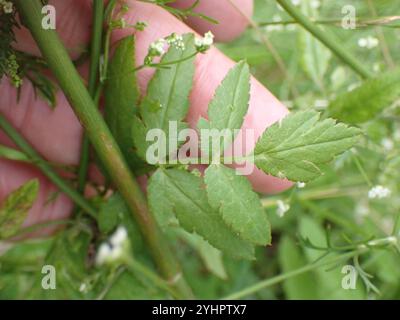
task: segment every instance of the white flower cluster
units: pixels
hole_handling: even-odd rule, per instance
[[[96,258],[96,263],[98,266],[105,265],[110,265],[115,263],[119,261],[124,258],[127,253],[128,255],[130,244],[129,246],[129,241],[126,229],[123,227],[119,227],[115,232],[110,238],[108,242],[101,244],[98,250]]]
[[[179,50],[183,51],[184,49],[185,51],[185,44],[181,35],[176,35],[178,34],[174,33],[172,34],[166,38],[166,40],[168,44],[173,46]]]
[[[179,50],[185,50],[185,44],[181,35],[178,35],[174,33],[165,38],[161,38],[157,40],[150,44],[148,53],[145,59],[145,64],[148,65],[152,63],[154,58],[157,57],[161,56],[166,53],[166,48],[169,44],[173,46]]]
[[[299,189],[300,187],[300,189],[305,187],[306,185],[306,183],[302,182],[297,182],[297,184],[296,184]]]
[[[151,52],[152,56],[159,56],[163,55],[166,51],[165,52],[165,47],[167,43],[167,42],[164,38],[160,38],[162,39],[159,39],[150,44],[149,51],[149,55]]]
[[[359,47],[363,48],[372,49],[378,46],[379,45],[379,41],[377,38],[369,36],[370,37],[364,38],[360,38],[358,41],[358,43]]]
[[[195,46],[198,52],[204,53],[205,52],[213,45],[214,41],[214,36],[212,32],[210,31],[206,33],[205,32],[204,38],[195,38]]]
[[[281,200],[278,200],[277,203],[277,208],[276,212],[277,214],[280,218],[284,217],[285,213],[290,210],[290,205]]]
[[[0,0],[0,5],[2,8],[4,12],[4,13],[8,14],[13,12],[13,3],[9,1],[4,0]]]
[[[371,199],[381,199],[389,197],[391,193],[391,190],[380,185],[377,185],[370,189],[368,193],[368,197]]]

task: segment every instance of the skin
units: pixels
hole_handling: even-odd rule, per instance
[[[82,129],[66,99],[61,91],[57,93],[57,107],[53,111],[39,98],[35,98],[30,82],[26,80],[21,89],[20,100],[17,104],[16,91],[4,77],[0,84],[0,111],[46,159],[52,162],[68,165],[78,165],[79,159]],[[147,21],[148,27],[142,32],[137,32],[137,44],[136,61],[140,64],[146,55],[148,46],[155,40],[175,32],[179,33],[196,32],[203,33],[210,30],[215,34],[217,41],[229,41],[239,36],[247,26],[243,16],[232,7],[228,0],[203,0],[197,10],[218,20],[220,24],[214,25],[197,18],[189,18],[186,25],[162,9],[153,5],[132,0],[128,2],[131,8],[125,16],[126,22]],[[65,195],[59,195],[55,201],[45,204],[46,200],[56,189],[39,171],[30,165],[0,159],[0,202],[11,192],[30,179],[36,178],[40,179],[40,193],[38,199],[31,210],[25,224],[27,226],[40,222],[68,217],[73,206],[70,200]],[[200,116],[206,117],[207,107],[214,94],[215,90],[234,63],[215,48],[211,48],[207,53],[196,58],[196,70],[193,89],[190,98],[191,105],[187,121],[194,127]],[[90,41],[90,32],[91,0],[52,0],[48,2],[56,7],[57,17],[57,29],[72,58],[76,58]],[[287,114],[287,108],[254,78],[251,81],[251,98],[248,112],[242,128],[253,128],[256,134],[255,139],[269,126]],[[253,174],[248,177],[256,191],[264,193],[274,193],[283,191],[291,186],[290,182],[268,176],[256,169]],[[16,32],[17,37],[16,48],[36,55],[40,54],[28,31],[23,28]],[[137,74],[141,91],[145,92],[148,82],[155,70],[145,69]],[[253,5],[251,0],[233,0],[249,17],[252,13]],[[113,43],[135,31],[131,29],[115,30],[112,39]],[[5,135],[0,130],[0,143],[9,146],[14,146]],[[174,6],[186,7],[194,0],[179,0]],[[87,72],[87,65],[80,68],[84,79]]]

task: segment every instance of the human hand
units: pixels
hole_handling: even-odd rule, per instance
[[[0,86],[0,111],[48,161],[68,165],[78,165],[82,133],[82,129],[62,91],[57,93],[57,107],[52,111],[44,101],[35,98],[31,84],[27,81],[22,85],[19,102],[17,102],[17,91],[9,83],[7,79],[2,79]],[[123,17],[128,23],[133,24],[138,21],[146,21],[149,25],[143,32],[137,32],[136,61],[140,64],[146,55],[150,43],[173,32],[180,33],[194,32],[191,28],[201,33],[211,30],[216,36],[216,40],[228,41],[239,35],[246,27],[247,23],[243,16],[226,0],[215,1],[203,0],[196,10],[214,18],[219,21],[219,25],[213,25],[198,18],[190,18],[187,25],[177,19],[164,10],[154,5],[131,0],[129,12]],[[25,226],[49,220],[69,217],[73,204],[64,194],[47,204],[47,199],[57,189],[33,166],[6,160],[0,160],[0,202],[13,190],[32,178],[38,178],[40,182],[40,191],[39,196],[28,217]],[[187,120],[194,127],[200,116],[206,117],[207,107],[217,87],[234,63],[213,47],[207,53],[196,58],[196,71],[193,90],[190,98],[191,107]],[[55,6],[57,14],[57,30],[73,58],[77,57],[88,44],[91,36],[90,28],[91,0],[54,0],[48,2]],[[243,127],[254,129],[256,139],[270,125],[285,115],[288,111],[275,97],[256,80],[252,78],[250,106]],[[290,186],[289,182],[268,176],[256,169],[249,177],[256,191],[265,193],[278,192]],[[33,40],[26,29],[16,31],[17,37],[16,48],[36,55],[40,54]],[[146,85],[155,71],[151,69],[144,69],[138,72],[138,82],[143,93],[146,89]],[[234,2],[248,15],[252,14],[252,0],[235,0]],[[114,30],[113,37],[114,42],[134,32],[132,29]],[[8,138],[0,130],[0,144],[12,146]],[[192,1],[182,0],[173,5],[187,7]],[[87,64],[79,68],[83,77],[87,74]]]

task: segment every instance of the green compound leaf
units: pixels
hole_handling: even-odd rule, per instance
[[[160,129],[169,138],[169,131],[170,121],[176,123],[178,132],[188,126],[183,121],[187,114],[189,107],[189,95],[192,88],[194,72],[194,55],[196,51],[194,44],[194,38],[193,34],[188,34],[183,36],[185,47],[184,51],[173,46],[172,45],[161,61],[161,64],[170,64],[163,68],[159,68],[150,82],[147,91],[147,95],[143,100],[140,106],[141,121],[137,118],[133,125],[132,134],[135,146],[139,149],[139,154],[143,159],[145,156],[144,151],[149,144],[146,140],[146,133],[152,129]],[[139,125],[141,128],[134,128]],[[177,61],[181,62],[173,63]]]
[[[196,233],[209,242],[212,246],[233,257],[245,259],[253,259],[254,255],[254,247],[249,243],[243,240],[226,225],[219,215],[209,204],[207,198],[207,194],[201,178],[186,171],[175,169],[166,170],[160,169],[151,177],[148,191],[149,195],[149,204],[152,211],[159,223],[165,227],[168,224],[176,226],[177,220],[182,228],[189,232]]]
[[[320,120],[320,113],[313,111],[304,111],[295,113],[289,115],[266,130],[258,141],[254,151],[254,159],[256,166],[266,173],[282,178],[286,178],[293,181],[300,181],[307,182],[323,174],[319,166],[332,160],[335,156],[344,152],[353,146],[357,140],[361,132],[358,128],[350,127],[342,123],[338,123],[333,119]]]
[[[339,96],[330,104],[329,109],[330,115],[339,120],[349,123],[356,124],[363,123],[372,119],[390,105],[400,98],[400,70],[397,69],[393,71],[385,73],[375,78],[367,80],[359,87],[349,92],[343,94]]]
[[[250,73],[248,65],[244,61],[240,61],[236,66],[231,69],[216,91],[215,95],[208,108],[208,113],[209,121],[202,118],[198,124],[198,128],[201,129],[233,130],[242,128],[244,118],[248,110],[250,95]],[[221,148],[220,152],[222,153],[224,147],[228,147],[221,141]]]
[[[35,179],[28,182],[11,193],[3,202],[0,208],[0,238],[7,238],[12,236],[17,233],[26,218],[29,211],[33,205],[37,197],[39,190],[39,183],[37,179]]]
[[[260,202],[258,195],[253,191],[250,183],[246,177],[237,175],[235,171],[222,165],[212,165],[205,171],[205,180],[209,202],[212,207],[220,213],[224,221],[228,225],[243,238],[257,245],[266,245],[271,243],[271,230],[269,222]]]
[[[131,130],[132,122],[137,112],[137,106],[139,98],[139,92],[136,78],[135,67],[135,39],[132,35],[120,41],[116,49],[108,69],[107,80],[105,88],[105,119],[112,133],[116,139],[129,164],[134,171],[140,171],[145,166],[136,154],[135,154],[131,137]]]

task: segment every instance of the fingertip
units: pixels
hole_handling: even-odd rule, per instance
[[[198,6],[194,10],[194,12],[205,15],[219,22],[215,24],[200,17],[194,16],[189,16],[185,21],[188,25],[201,34],[212,31],[217,41],[222,42],[228,42],[233,40],[238,37],[244,32],[248,25],[248,19],[245,17],[251,17],[253,12],[253,0],[204,0],[199,2]],[[170,5],[181,9],[190,7],[194,2],[195,0],[179,0]]]
[[[267,175],[259,169],[255,168],[254,167],[254,171],[250,174],[249,179],[252,185],[254,190],[260,193],[265,194],[274,194],[279,193],[285,191],[289,189],[295,185],[291,181]]]

